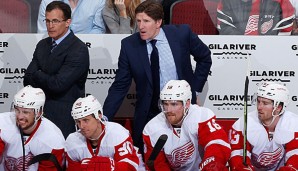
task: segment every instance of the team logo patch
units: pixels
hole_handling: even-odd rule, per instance
[[[76,107],[81,107],[82,103],[83,102],[78,102],[77,104],[76,102]]]
[[[171,154],[166,154],[166,156],[170,164],[174,169],[179,168],[187,162],[191,157],[194,153],[195,149],[194,145],[190,140],[189,142],[172,151]]]
[[[18,158],[14,158],[14,157],[7,156],[5,159],[5,167],[7,171],[23,171],[23,158],[22,156]],[[25,156],[25,170],[28,170],[28,165],[27,165],[29,161],[33,158],[33,154],[31,152],[29,153]]]
[[[275,165],[279,163],[279,162],[282,158],[284,153],[284,149],[280,147],[275,150],[276,151],[270,152],[262,152],[262,153],[258,155],[254,154],[252,155],[252,159],[253,165],[259,168],[271,169],[276,166]]]
[[[264,34],[265,34],[272,28],[273,24],[273,19],[268,20],[270,21],[264,22],[261,26],[261,33]]]
[[[167,87],[167,89],[172,89],[174,87],[170,85],[170,86]]]
[[[245,32],[245,35],[249,35],[253,32],[259,29],[258,28],[259,15],[253,15],[249,17]]]

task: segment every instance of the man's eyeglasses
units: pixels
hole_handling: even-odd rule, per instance
[[[61,20],[55,19],[51,20],[47,19],[42,20],[48,25],[51,23],[54,25],[56,25],[64,21],[67,21],[65,20]]]

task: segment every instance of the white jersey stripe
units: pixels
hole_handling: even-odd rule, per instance
[[[285,161],[286,163],[289,158],[290,157],[294,155],[297,155],[298,153],[298,149],[294,149],[286,153],[285,157]]]
[[[231,158],[238,155],[239,156],[243,156],[243,150],[242,149],[240,150],[233,150],[231,153]],[[247,156],[250,158],[251,158],[251,154],[248,150],[247,152]]]
[[[137,171],[138,169],[138,164],[134,162],[133,161],[128,159],[129,158],[125,158],[119,161],[120,162],[125,162],[131,164]]]
[[[224,141],[219,139],[217,139],[210,141],[205,147],[205,151],[207,147],[214,144],[218,144],[226,147],[230,149],[231,149],[230,144]]]

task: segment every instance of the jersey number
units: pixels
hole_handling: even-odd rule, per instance
[[[132,154],[132,148],[133,148],[131,143],[129,141],[125,141],[127,142],[124,142],[122,147],[120,148],[119,148],[118,152],[119,150],[119,155],[122,156],[123,156],[129,153],[130,154]]]
[[[236,132],[238,131],[232,130],[229,131],[230,137],[230,143],[233,144],[238,144],[239,143],[240,135]]]
[[[214,131],[222,129],[221,128],[221,126],[215,122],[215,119],[212,119],[210,122],[209,120],[207,124],[210,130],[210,132],[214,132]]]

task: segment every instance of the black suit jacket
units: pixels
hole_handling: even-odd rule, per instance
[[[71,109],[74,102],[80,97],[84,96],[85,92],[85,83],[87,78],[89,66],[89,54],[87,46],[71,32],[69,33],[51,53],[50,49],[52,42],[52,38],[49,37],[39,41],[33,54],[33,58],[26,71],[24,78],[24,85],[31,85],[43,89],[46,95],[46,101],[44,109],[45,116],[55,123],[62,131],[65,137],[75,130],[74,122],[71,116]]]
[[[136,86],[137,101],[135,108],[134,120],[133,139],[137,144],[140,140],[144,126],[152,118],[148,118],[148,114],[151,102],[153,89],[152,78],[146,43],[146,41],[141,39],[139,33],[136,33],[123,39],[121,43],[121,49],[118,64],[118,69],[116,73],[115,80],[109,89],[108,95],[104,103],[103,110],[104,113],[111,121],[119,108],[131,85],[132,79],[134,79]],[[167,25],[162,28],[164,31],[170,46],[174,59],[176,67],[178,78],[188,81],[192,88],[193,94],[193,102],[196,101],[195,91],[201,92],[207,79],[210,69],[212,63],[211,58],[211,53],[209,49],[190,29],[188,25]],[[193,55],[196,65],[195,71],[192,70],[190,55]]]

